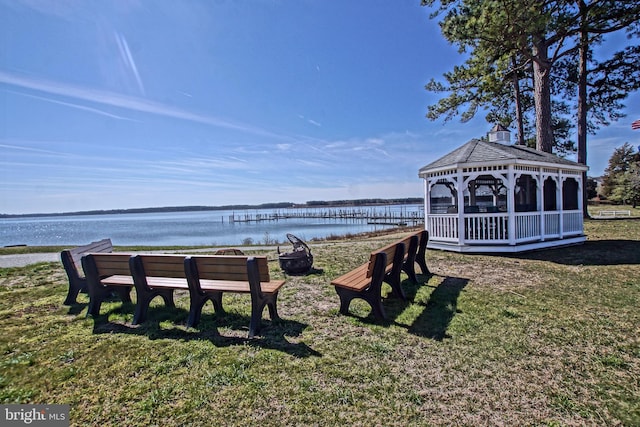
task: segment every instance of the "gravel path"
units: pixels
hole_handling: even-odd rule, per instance
[[[21,267],[40,262],[61,262],[60,254],[56,252],[57,253],[43,253],[21,254],[4,255],[0,256],[0,268],[17,267]]]
[[[42,262],[61,262],[60,253],[57,252],[53,253],[40,253],[22,254],[0,255],[0,268],[19,267],[23,267],[27,265]],[[179,253],[188,253],[209,252],[214,251],[218,248],[202,248],[183,251]],[[244,249],[263,250],[276,250],[277,246],[252,246]],[[145,251],[145,253],[171,253],[171,251]],[[283,249],[289,249],[283,244]]]
[[[61,262],[60,253],[57,252],[53,253],[40,253],[22,254],[0,255],[0,268],[21,267],[31,264],[42,262]],[[243,250],[263,250],[274,251],[274,255],[277,255],[277,249],[280,248],[282,252],[290,251],[292,246],[286,242],[278,246],[247,246],[249,247],[238,246],[234,247]],[[211,252],[221,248],[200,248],[195,249],[176,251],[145,251],[145,253],[188,253]],[[323,242],[308,244],[312,251],[314,247],[329,245],[351,245],[350,241],[346,240],[338,242]]]

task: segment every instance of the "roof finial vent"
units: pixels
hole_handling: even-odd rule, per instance
[[[489,142],[495,142],[505,144],[510,144],[510,131],[506,128],[500,124],[496,124],[490,131],[488,134],[488,138]]]

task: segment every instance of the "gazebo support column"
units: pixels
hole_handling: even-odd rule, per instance
[[[462,174],[462,169],[458,168],[457,172],[456,181],[458,214],[458,245],[465,245],[465,224],[464,201],[464,178]]]
[[[508,169],[507,192],[507,200],[508,222],[508,231],[509,245],[514,246],[516,245],[516,228],[515,205],[515,185],[516,179],[514,170],[513,165],[509,165]]]
[[[429,182],[427,179],[423,179],[423,188],[425,196],[423,201],[425,216],[426,219],[428,219],[431,212],[430,211],[431,190]],[[430,233],[429,226],[429,221],[425,219],[424,224],[424,228]]]
[[[558,219],[559,223],[558,225],[559,237],[561,240],[564,236],[564,212],[563,214],[564,206],[564,200],[563,193],[564,183],[564,179],[561,169],[558,173],[558,178],[557,180],[559,184],[556,187],[556,202],[558,207],[559,217]]]
[[[539,222],[540,226],[540,240],[543,241],[545,240],[546,218],[545,214],[544,189],[544,183],[543,168],[541,167],[538,172],[537,181],[537,202],[539,205],[538,210],[540,214]]]

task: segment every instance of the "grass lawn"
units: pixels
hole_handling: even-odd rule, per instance
[[[155,300],[145,325],[131,326],[135,306],[114,301],[103,304],[100,318],[86,318],[87,296],[81,293],[77,307],[62,306],[68,282],[59,262],[0,270],[0,403],[71,404],[71,425],[133,426],[222,425],[250,426],[317,425],[387,426],[426,425],[549,425],[640,425],[640,218],[587,221],[584,228],[589,240],[583,245],[511,256],[468,255],[429,250],[427,260],[434,276],[418,276],[420,283],[402,282],[412,303],[389,298],[383,300],[390,322],[380,325],[371,318],[367,304],[357,300],[351,305],[352,316],[339,315],[336,291],[329,284],[331,279],[367,261],[369,252],[399,238],[397,234],[313,245],[315,271],[304,277],[288,277],[279,299],[280,322],[266,321],[261,337],[246,339],[250,312],[248,296],[225,295],[226,315],[214,316],[208,303],[198,329],[187,329],[188,294],[177,294],[177,309],[167,309]],[[273,278],[283,277],[276,261],[270,263]],[[261,252],[276,260],[276,252]]]

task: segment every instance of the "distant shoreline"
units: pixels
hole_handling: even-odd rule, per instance
[[[373,206],[378,206],[400,204],[423,204],[423,198],[398,198],[396,199],[363,199],[347,200],[325,201],[309,201],[305,203],[280,202],[255,205],[234,205],[212,206],[177,206],[103,210],[96,210],[50,213],[12,214],[0,214],[0,219],[13,218],[36,217],[65,216],[94,215],[117,214],[146,213],[173,212],[211,211],[222,210],[270,209],[311,208]]]

